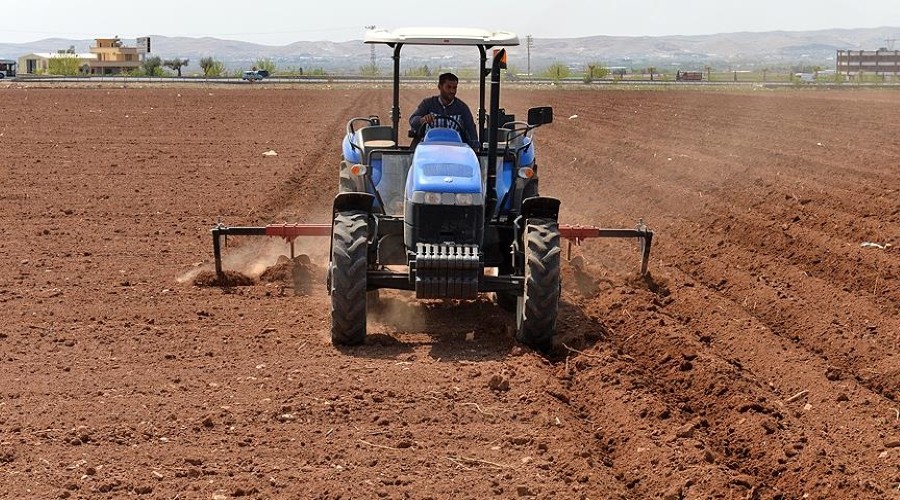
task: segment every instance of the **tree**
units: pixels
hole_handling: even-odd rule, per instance
[[[145,59],[142,64],[142,68],[145,76],[162,76],[162,62],[160,57],[156,56],[152,56]]]
[[[165,60],[162,64],[167,67],[177,72],[178,77],[182,77],[182,67],[189,65],[189,59],[185,59],[175,58],[176,59]]]
[[[82,63],[74,53],[61,52],[61,53],[49,59],[47,73],[52,75],[73,76],[78,75],[81,68]]]
[[[373,77],[378,76],[380,72],[378,66],[370,64],[365,64],[367,65],[362,66],[359,71],[362,76]]]
[[[427,65],[417,67],[409,68],[404,71],[404,76],[419,77],[428,77],[432,76],[432,72]]]
[[[218,77],[222,76],[225,68],[223,63],[211,57],[205,57],[201,59],[199,64],[203,72],[205,77]]]
[[[595,78],[600,79],[605,78],[609,74],[609,70],[601,63],[596,62],[588,63],[584,76],[584,83],[591,83]]]
[[[267,71],[270,75],[274,75],[276,69],[276,65],[274,61],[270,59],[266,58],[261,58],[256,61],[254,67],[258,70],[262,70]]]
[[[570,76],[571,72],[567,66],[561,63],[554,63],[545,70],[542,74],[543,77],[549,78],[557,82]]]

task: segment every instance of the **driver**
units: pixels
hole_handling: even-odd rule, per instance
[[[459,78],[452,73],[444,73],[439,76],[438,86],[439,95],[430,97],[423,100],[409,119],[410,125],[415,132],[425,123],[427,128],[440,127],[456,129],[468,142],[471,147],[477,150],[479,146],[477,133],[472,113],[467,105],[461,100],[456,97]],[[442,115],[454,118],[456,122],[435,116]],[[457,122],[463,126],[465,130],[458,130]]]

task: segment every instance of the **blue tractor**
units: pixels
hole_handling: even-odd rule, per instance
[[[365,43],[384,43],[394,49],[392,125],[383,125],[377,116],[350,119],[343,141],[339,188],[335,201],[328,285],[332,306],[332,341],[336,344],[360,344],[365,340],[367,292],[383,288],[410,290],[420,299],[474,299],[481,293],[494,292],[500,305],[516,313],[519,340],[538,349],[549,349],[554,336],[560,290],[560,235],[557,223],[560,200],[540,196],[532,130],[553,120],[552,107],[530,108],[527,121],[517,121],[500,108],[500,71],[506,50],[497,50],[489,62],[488,49],[519,44],[514,33],[420,28],[390,31],[380,30],[367,32]],[[462,126],[410,131],[415,147],[400,145],[400,51],[405,45],[456,45],[477,47],[481,57],[479,108],[477,114],[480,150],[470,147],[473,138],[461,137]],[[485,114],[486,77],[490,77],[490,114]],[[454,118],[437,116],[439,122],[454,122]],[[484,272],[495,267],[496,273]]]

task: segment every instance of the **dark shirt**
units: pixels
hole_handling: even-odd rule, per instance
[[[421,124],[422,117],[427,114],[444,115],[452,117],[464,127],[466,137],[464,137],[473,148],[478,149],[479,143],[476,128],[472,114],[469,108],[464,102],[457,98],[453,100],[450,104],[445,106],[441,101],[439,96],[433,96],[423,100],[410,118],[409,122],[413,131],[417,131]],[[438,127],[451,128],[459,131],[457,124],[450,120],[446,120],[436,119],[434,123],[431,127]]]

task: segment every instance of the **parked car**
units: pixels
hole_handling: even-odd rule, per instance
[[[269,76],[269,72],[266,70],[249,70],[243,72],[242,76],[242,80],[251,81],[259,81]]]

